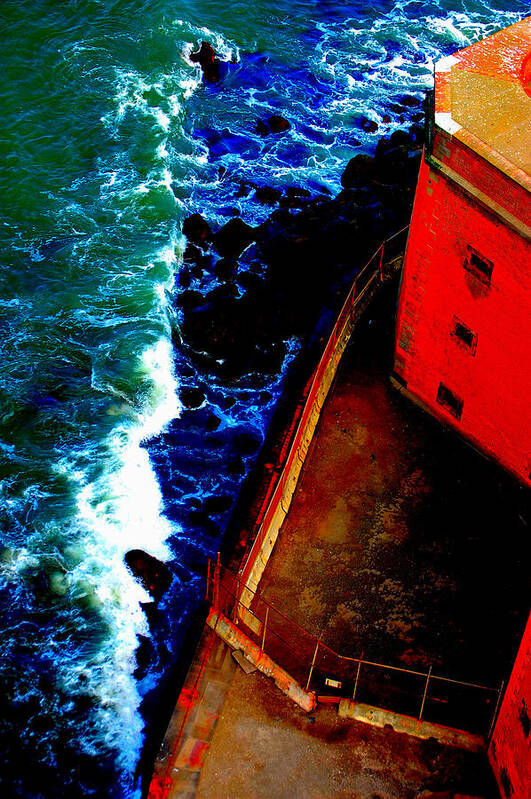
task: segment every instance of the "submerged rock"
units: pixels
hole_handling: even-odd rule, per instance
[[[267,186],[256,188],[255,195],[255,199],[260,203],[265,205],[269,204],[273,204],[277,203],[280,199],[282,195],[281,191]]]
[[[291,127],[291,125],[287,119],[280,115],[271,115],[266,121],[262,120],[258,120],[256,124],[256,131],[260,136],[265,136],[271,133],[280,133],[288,131]]]
[[[372,120],[366,117],[361,117],[359,124],[362,130],[366,132],[372,133],[378,131],[378,123],[374,120]]]
[[[172,582],[172,573],[167,565],[140,549],[135,549],[127,552],[124,559],[131,572],[140,582],[145,590],[148,591],[155,601],[159,601],[169,588]]]
[[[273,133],[277,133],[284,132],[290,129],[291,125],[287,119],[280,115],[273,115],[266,121],[269,127]]]
[[[197,409],[205,402],[205,395],[202,390],[192,387],[183,387],[180,392],[180,400],[184,407],[188,409]]]

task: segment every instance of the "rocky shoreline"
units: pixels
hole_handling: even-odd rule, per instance
[[[341,178],[342,189],[336,197],[323,193],[314,196],[296,185],[282,189],[245,182],[234,183],[234,217],[218,229],[197,212],[185,219],[182,229],[187,241],[175,295],[176,317],[173,340],[177,358],[186,365],[186,378],[179,393],[184,410],[173,431],[163,439],[164,448],[193,436],[200,438],[205,449],[225,450],[223,469],[240,481],[240,499],[215,493],[179,512],[177,521],[218,543],[218,549],[228,528],[233,530],[253,492],[241,486],[245,472],[247,485],[254,482],[263,441],[255,432],[236,427],[223,437],[217,432],[223,420],[209,400],[209,374],[224,389],[223,402],[226,409],[243,396],[241,386],[252,389],[255,400],[266,405],[274,400],[268,386],[282,371],[290,340],[298,341],[298,355],[292,360],[282,396],[276,406],[291,406],[313,368],[345,296],[355,276],[382,241],[409,223],[424,137],[424,129],[416,124],[379,139],[374,155],[358,154],[348,162]],[[157,609],[174,580],[186,579],[179,554],[168,564],[160,563],[149,554],[136,549],[125,556],[129,568],[150,594],[152,601],[145,606],[155,644],[142,640],[139,647],[137,676],[141,677],[154,662],[166,672],[158,688],[144,700],[142,711],[147,723],[146,748],[140,770],[144,771],[154,751],[153,742],[163,730],[167,718],[157,710],[161,694],[178,691],[173,666],[170,677],[156,642],[165,626]],[[272,209],[267,219],[256,227],[246,224],[235,204],[248,197]],[[205,81],[221,81],[223,70],[214,52],[203,43],[195,58],[201,65]],[[281,117],[257,120],[257,131],[263,136],[283,136],[290,123]],[[201,575],[205,564],[196,562],[185,566]],[[404,108],[419,102],[414,98],[404,98]],[[273,419],[269,439],[279,426]],[[184,676],[183,656],[178,672]]]

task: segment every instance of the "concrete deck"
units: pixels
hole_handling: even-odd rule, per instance
[[[364,657],[398,665],[425,668],[431,664],[436,673],[496,685],[508,672],[525,620],[529,578],[526,571],[528,493],[496,465],[482,457],[451,432],[399,395],[388,380],[388,355],[391,345],[392,307],[379,318],[359,329],[344,357],[333,390],[327,402],[287,518],[283,526],[259,589],[262,595],[340,654]]]
[[[484,757],[339,718],[335,707],[321,707],[311,716],[306,715],[284,697],[266,677],[256,673],[248,676],[238,670],[233,680],[199,779],[197,799],[413,799],[425,790],[450,792],[439,799],[451,799],[456,791],[475,797],[496,797]]]

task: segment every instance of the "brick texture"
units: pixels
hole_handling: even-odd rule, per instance
[[[529,327],[531,307],[531,246],[526,238],[440,172],[422,161],[404,266],[398,311],[395,362],[395,372],[407,385],[408,392],[440,419],[453,427],[528,484],[531,467],[531,426],[529,422],[529,398],[531,394],[531,337]],[[516,192],[511,180],[500,173],[496,187],[496,202],[502,205],[503,181],[507,183],[507,205],[522,218],[515,203],[520,187]],[[459,153],[460,169],[468,172],[468,180],[476,180],[482,160],[471,151]],[[437,401],[441,383],[463,404],[459,419],[449,406]],[[455,333],[456,319],[469,331],[475,346],[469,347]],[[478,259],[492,268],[490,283],[474,266]],[[466,171],[462,163],[466,156],[470,161],[470,168]],[[529,208],[528,193],[523,196]],[[488,189],[486,179],[481,186]]]
[[[529,799],[531,794],[531,615],[530,615],[499,714],[489,749],[489,759],[499,786],[501,797],[505,799]]]

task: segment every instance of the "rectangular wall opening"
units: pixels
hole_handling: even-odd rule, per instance
[[[486,286],[490,286],[493,267],[493,263],[480,254],[478,251],[469,246],[468,249],[468,254],[464,264],[465,268],[470,272],[481,282]]]
[[[441,382],[439,385],[437,396],[437,402],[456,418],[460,419],[462,414],[463,404],[463,400],[456,395],[446,386]]]
[[[476,333],[464,323],[456,317],[454,317],[452,327],[452,337],[456,339],[461,346],[469,351],[471,355],[475,355],[477,344],[477,333]]]

